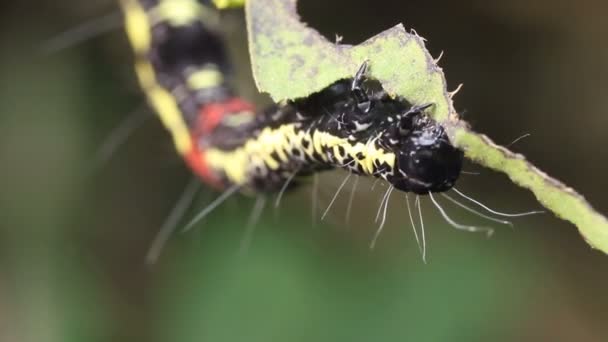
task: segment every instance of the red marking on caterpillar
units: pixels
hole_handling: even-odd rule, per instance
[[[206,161],[205,156],[205,152],[199,148],[195,141],[193,142],[191,150],[183,157],[188,165],[193,171],[196,174],[206,183],[209,185],[219,189],[224,188],[220,178],[211,171]]]
[[[201,108],[195,131],[196,135],[203,135],[211,133],[222,120],[227,115],[235,114],[241,112],[254,112],[254,108],[253,105],[236,96],[223,102],[216,102],[206,105]]]
[[[197,122],[191,136],[192,142],[192,148],[184,157],[187,163],[192,170],[208,184],[217,188],[223,188],[222,181],[209,167],[205,157],[205,150],[199,144],[199,138],[212,133],[226,115],[230,115],[243,112],[249,112],[253,113],[254,109],[253,105],[236,96],[223,102],[215,102],[205,105],[201,108]]]

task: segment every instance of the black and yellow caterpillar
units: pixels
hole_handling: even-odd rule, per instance
[[[339,81],[320,92],[303,99],[281,103],[261,112],[255,112],[252,105],[236,96],[229,86],[226,77],[229,66],[221,36],[207,25],[215,10],[211,2],[198,0],[121,0],[129,38],[136,56],[135,68],[141,85],[150,103],[172,136],[176,148],[194,171],[207,183],[218,188],[235,187],[248,191],[271,192],[280,189],[294,177],[329,169],[340,168],[356,173],[384,179],[399,190],[421,194],[446,191],[453,186],[461,171],[463,153],[452,145],[443,127],[424,114],[425,106],[412,106],[404,99],[392,99],[383,91],[369,92],[365,74],[367,63],[363,65],[353,78]]]

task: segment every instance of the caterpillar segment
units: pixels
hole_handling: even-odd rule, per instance
[[[279,190],[296,175],[305,175],[329,169],[341,168],[353,173],[385,179],[399,190],[425,194],[449,190],[459,176],[464,154],[450,144],[448,136],[440,125],[424,114],[425,106],[413,106],[403,99],[391,99],[381,88],[372,90],[365,77],[367,66],[365,62],[352,79],[341,80],[320,92],[303,99],[281,103],[257,114],[250,104],[234,95],[227,83],[229,68],[221,37],[207,25],[215,10],[205,2],[190,0],[122,0],[128,35],[136,56],[136,69],[142,89],[173,138],[176,148],[193,170],[206,182],[217,187],[238,186],[247,191],[272,192]]]
[[[177,151],[194,171],[208,183],[219,188],[224,183],[207,165],[205,151],[209,145],[206,141],[216,127],[224,122],[234,123],[237,116],[240,122],[253,120],[255,112],[250,104],[234,95],[228,86],[225,75],[229,74],[229,67],[221,36],[206,25],[216,16],[215,10],[206,1],[188,0],[121,0],[127,34],[135,55],[135,69],[141,87],[145,93],[149,103],[170,133]]]

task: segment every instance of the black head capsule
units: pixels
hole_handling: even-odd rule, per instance
[[[446,191],[453,187],[460,174],[463,160],[463,152],[452,145],[447,134],[442,126],[417,110],[409,112],[400,122],[400,131],[406,133],[400,137],[399,142],[395,147],[396,163],[394,172],[388,179],[396,188],[405,191],[413,192],[417,194],[427,194],[431,192],[441,192]]]

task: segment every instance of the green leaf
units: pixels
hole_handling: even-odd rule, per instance
[[[392,95],[405,95],[410,102],[417,105],[435,103],[428,113],[437,119],[446,119],[454,110],[446,89],[445,79],[441,70],[425,48],[423,39],[415,34],[407,33],[402,25],[398,25],[380,34],[357,46],[341,45],[328,41],[316,31],[301,23],[297,14],[295,0],[253,0],[246,3],[248,32],[254,77],[259,90],[267,93],[276,101],[305,97],[324,88],[339,79],[352,77],[364,60],[369,60],[370,68],[370,76],[381,81],[385,89]]]
[[[589,205],[580,194],[539,170],[521,156],[495,144],[485,136],[472,132],[453,109],[452,94],[447,91],[445,77],[441,69],[425,48],[424,40],[415,33],[408,33],[402,25],[398,25],[356,46],[348,46],[330,42],[313,29],[301,22],[296,12],[296,0],[247,0],[246,9],[250,51],[254,77],[259,90],[267,93],[276,101],[305,97],[328,86],[337,80],[352,77],[358,68],[365,60],[369,61],[371,77],[377,79],[391,95],[404,98],[414,105],[433,103],[427,113],[446,127],[454,144],[465,151],[466,156],[479,164],[507,174],[515,184],[531,190],[542,204],[558,216],[575,224],[591,246],[608,253],[608,220]]]
[[[592,208],[590,204],[579,194],[574,190],[543,172],[527,161],[523,155],[516,154],[503,147],[497,145],[486,136],[472,131],[464,125],[448,125],[454,143],[465,151],[465,155],[470,159],[482,165],[504,173],[516,184],[532,191],[541,204],[561,218],[569,221],[576,225],[587,242],[593,247],[608,253],[608,220]]]

